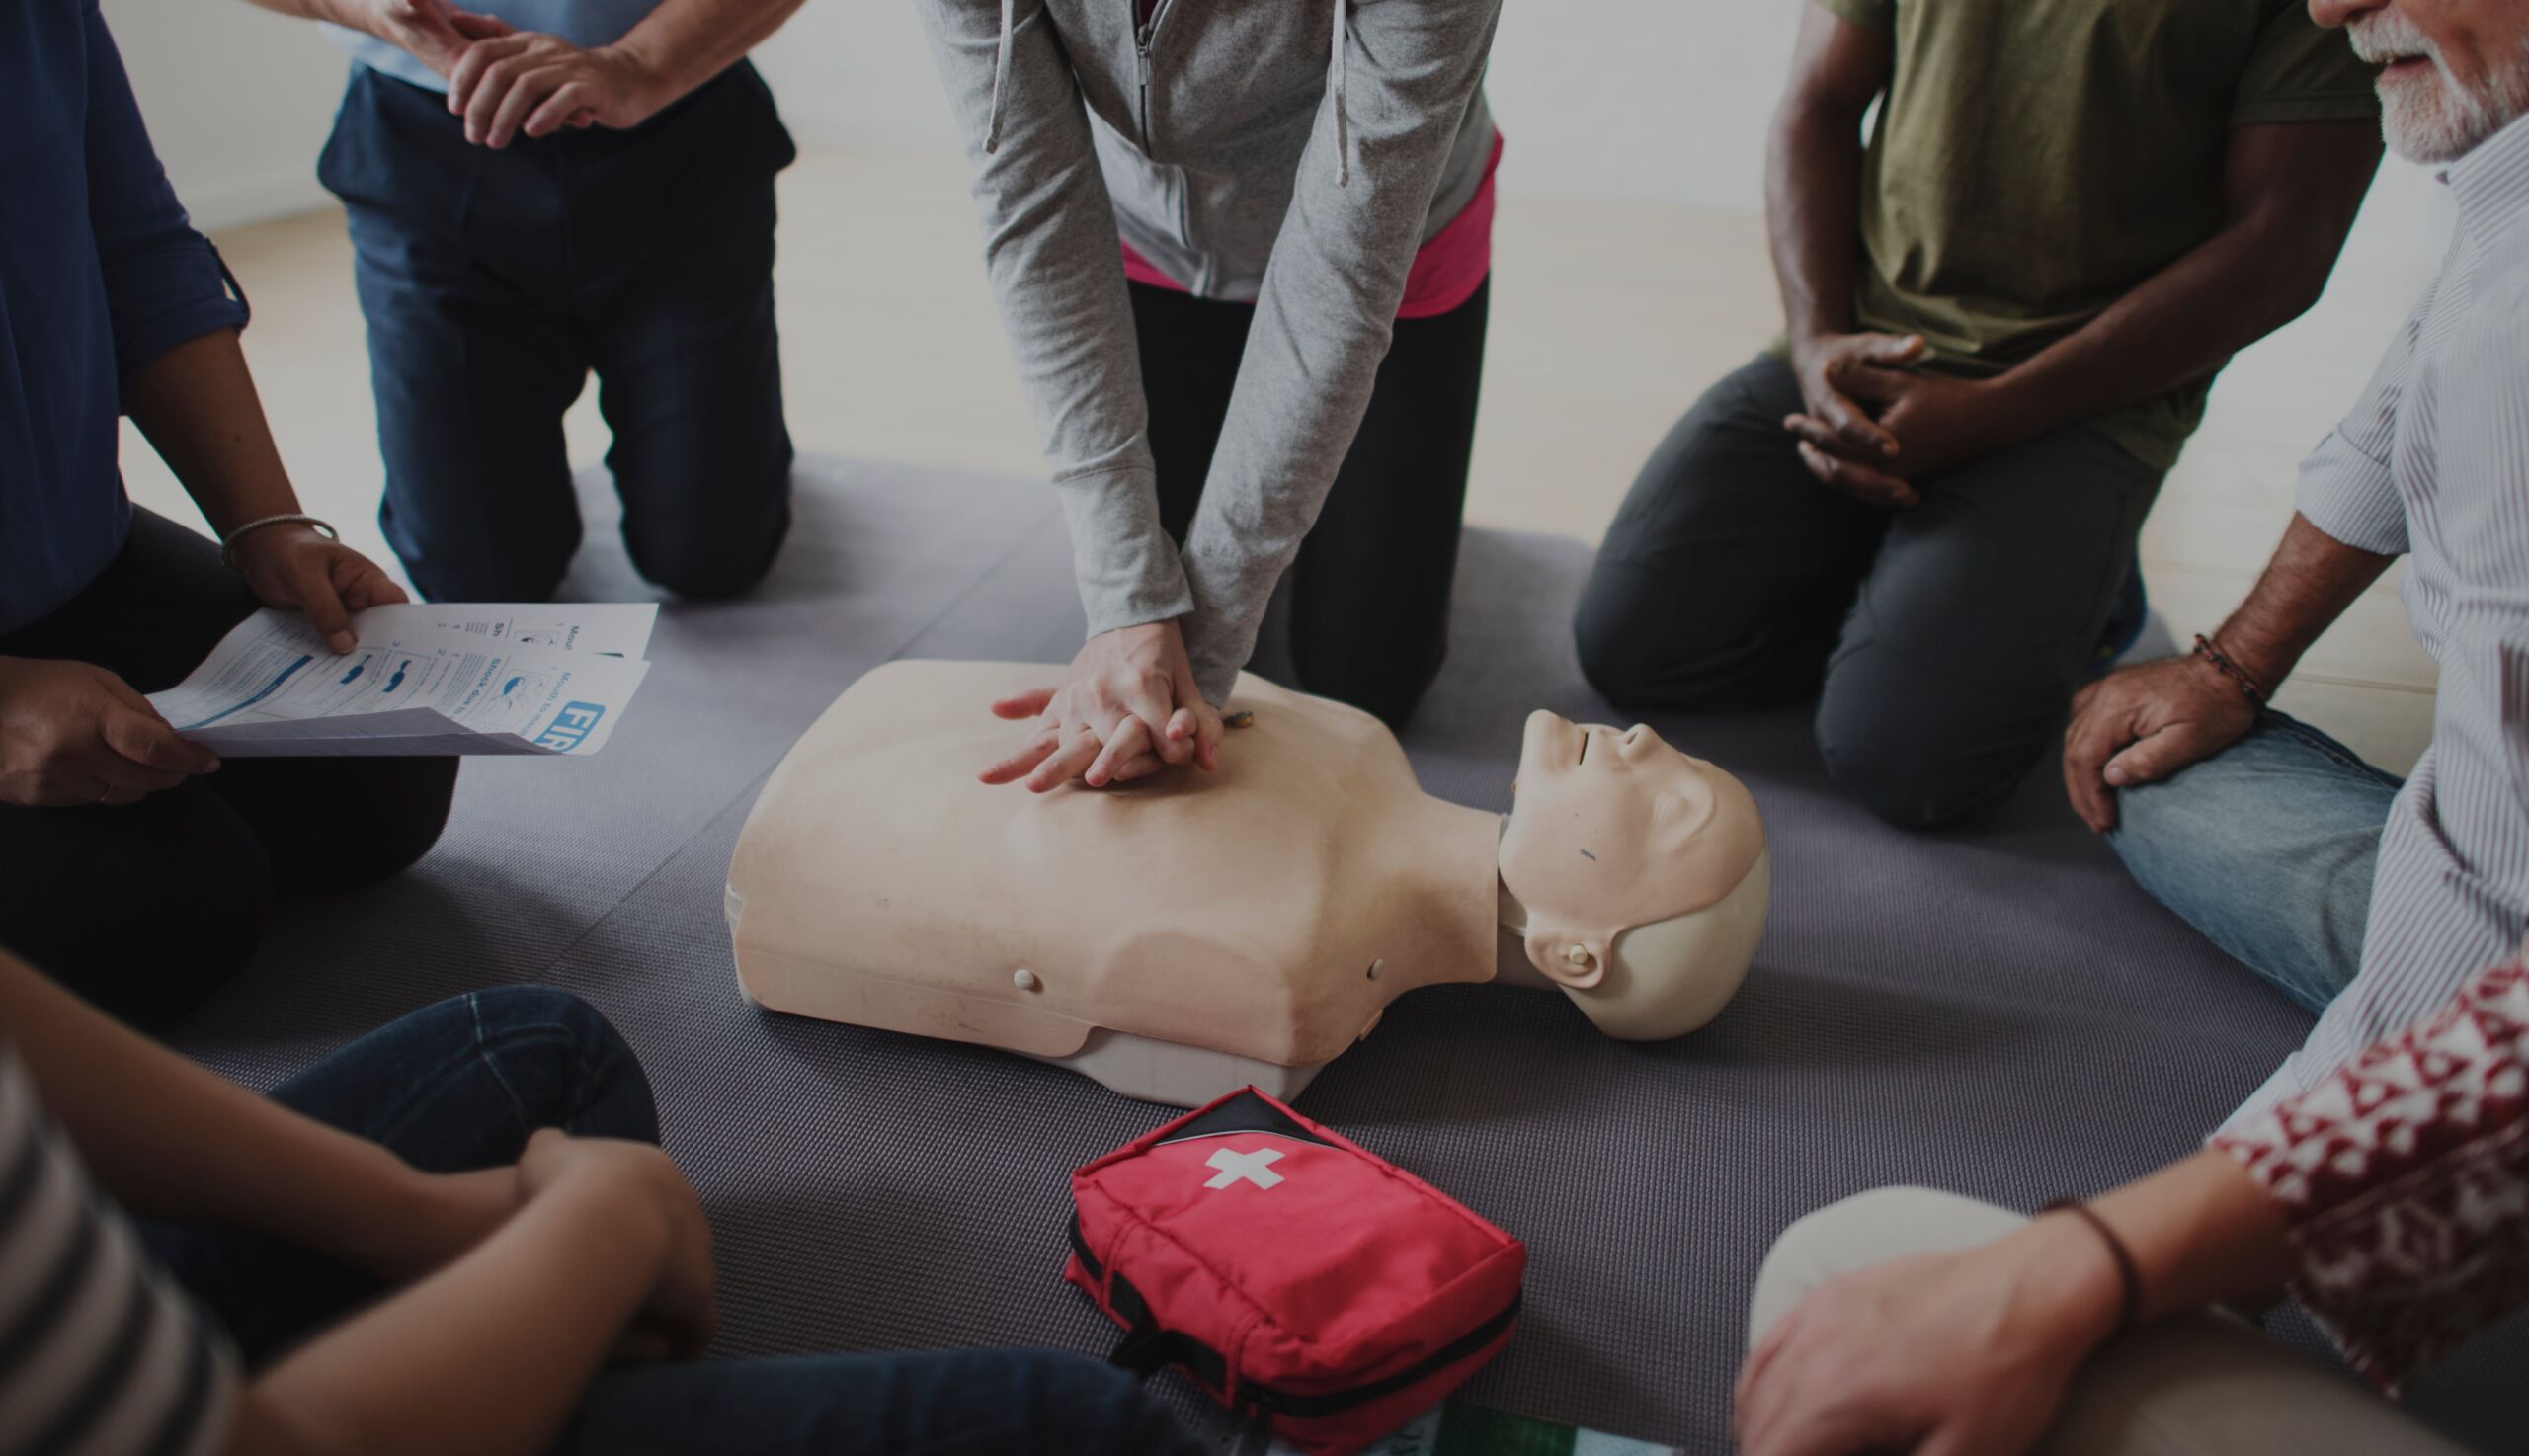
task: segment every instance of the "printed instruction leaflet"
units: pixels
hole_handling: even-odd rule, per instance
[[[401,604],[368,608],[352,618],[359,645],[350,654],[336,655],[299,612],[264,608],[235,627],[183,683],[149,698],[181,735],[223,756],[586,755],[601,749],[649,668],[642,656],[655,621],[656,605]]]

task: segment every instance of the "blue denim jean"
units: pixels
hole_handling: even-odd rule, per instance
[[[795,153],[762,79],[743,59],[640,126],[523,137],[498,152],[469,143],[442,95],[356,65],[318,168],[321,181],[344,202],[367,343],[385,477],[379,526],[421,594],[439,601],[541,601],[555,591],[582,540],[583,526],[562,420],[594,371],[612,442],[606,461],[622,508],[620,530],[630,560],[646,579],[686,599],[717,600],[748,591],[770,568],[788,528],[793,446],[784,422],[773,275],[776,213],[774,176]]]
[[[882,1453],[1058,1456],[1108,1452],[1191,1456],[1202,1450],[1122,1372],[1083,1356],[1042,1350],[807,1355],[624,1367],[601,1374],[554,1450],[574,1456],[668,1456],[668,1452],[759,1456],[877,1456]],[[274,1091],[275,1099],[314,1118],[381,1143],[425,1171],[455,1172],[513,1161],[536,1128],[656,1142],[658,1127],[648,1083],[633,1052],[597,1011],[558,989],[515,986],[457,997],[406,1016],[339,1051]],[[378,1291],[373,1279],[273,1239],[195,1225],[142,1224],[143,1241],[209,1313],[228,1328],[250,1364],[258,1364]]]
[[[2118,791],[2118,825],[2107,840],[2141,885],[2205,935],[2314,1013],[2323,1010],[2358,971],[2381,835],[2402,780],[2373,768],[2329,737],[2277,711],[2266,710],[2247,736],[2221,753],[2157,783]]]

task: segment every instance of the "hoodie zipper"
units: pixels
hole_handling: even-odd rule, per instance
[[[1137,20],[1135,32],[1140,92],[1140,123],[1143,149],[1146,155],[1152,150],[1150,99],[1152,76],[1151,49],[1157,31],[1174,0],[1159,0],[1151,9],[1147,20]],[[1132,0],[1137,6],[1140,0]]]
[[[1156,163],[1154,134],[1151,116],[1152,48],[1158,32],[1177,0],[1155,0],[1146,20],[1141,20],[1136,10],[1135,41],[1139,72],[1141,148],[1144,156]],[[1209,261],[1195,245],[1182,169],[1170,167],[1176,178],[1175,196],[1180,237],[1190,252],[1203,261],[1193,287],[1198,294],[1209,286]],[[1141,0],[1128,0],[1138,6]]]

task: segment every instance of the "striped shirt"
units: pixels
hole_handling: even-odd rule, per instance
[[[226,1342],[209,1335],[181,1295],[154,1268],[127,1225],[102,1202],[42,1109],[12,1052],[0,1044],[0,1456],[194,1456],[220,1448],[237,1378]]]
[[[2324,1013],[2309,1039],[2228,1125],[2237,1129],[2278,1099],[2311,1089],[2362,1050],[2433,1015],[2481,969],[2513,956],[2529,930],[2529,117],[2516,120],[2441,174],[2457,204],[2459,223],[2443,268],[2349,414],[2303,464],[2298,509],[2331,538],[2370,552],[2408,555],[2401,592],[2414,634],[2440,665],[2432,740],[2392,806],[2383,834],[2359,973]]]

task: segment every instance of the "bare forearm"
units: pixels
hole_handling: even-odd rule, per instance
[[[2281,1290],[2293,1272],[2293,1256],[2280,1212],[2229,1155],[2207,1150],[2089,1201],[2089,1207],[2132,1256],[2140,1281],[2138,1324],[2216,1303],[2263,1299]],[[2072,1213],[2060,1213],[2039,1218],[1977,1254],[1984,1272],[2036,1269],[2048,1271],[2038,1327],[2043,1342],[2076,1358],[2115,1334],[2124,1299],[2113,1256],[2095,1229]]]
[[[347,1257],[361,1253],[352,1244],[411,1203],[416,1174],[393,1154],[250,1093],[109,1019],[7,955],[0,953],[0,1018],[48,1108],[72,1138],[98,1181],[134,1213],[249,1229]]]
[[[670,1242],[666,1225],[625,1190],[595,1177],[555,1184],[466,1255],[297,1349],[262,1376],[249,1391],[227,1448],[234,1453],[360,1453],[364,1456],[434,1456],[449,1451],[524,1456],[546,1449],[656,1278]]]
[[[2269,691],[2280,685],[2312,643],[2388,568],[2394,558],[2342,544],[2296,512],[2283,538],[2249,594],[2216,633],[2222,650]]]
[[[2208,1149],[2091,1201],[2093,1210],[2114,1229],[2136,1260],[2144,1294],[2141,1317],[2147,1320],[2215,1303],[2263,1299],[2282,1291],[2296,1263],[2280,1209],[2228,1154]]]
[[[2225,227],[2134,286],[2087,324],[2009,371],[2000,380],[2009,409],[2036,432],[2145,399],[2211,372],[2238,351],[2295,318],[2320,297],[2373,176],[2381,148],[2375,123],[2346,121],[2260,124],[2237,128],[2225,143]]]
[[[728,67],[778,29],[804,0],[664,0],[611,47],[627,57],[660,88],[663,106],[685,96]]]
[[[1768,148],[1766,201],[1769,243],[1789,334],[1793,340],[1853,330],[1854,274],[1859,253],[1857,214],[1862,156],[1857,118],[1787,102],[1773,126]]]
[[[2085,325],[2009,371],[1999,381],[2012,410],[2032,434],[2150,398],[2215,370],[2238,351],[2305,312],[2324,285],[2325,271],[2294,266],[2294,245],[2280,245],[2263,227],[2238,226],[2218,234],[2126,293]]]
[[[127,393],[128,412],[216,531],[224,535],[245,522],[301,509],[277,448],[236,333],[226,328],[175,347],[135,376]]]

